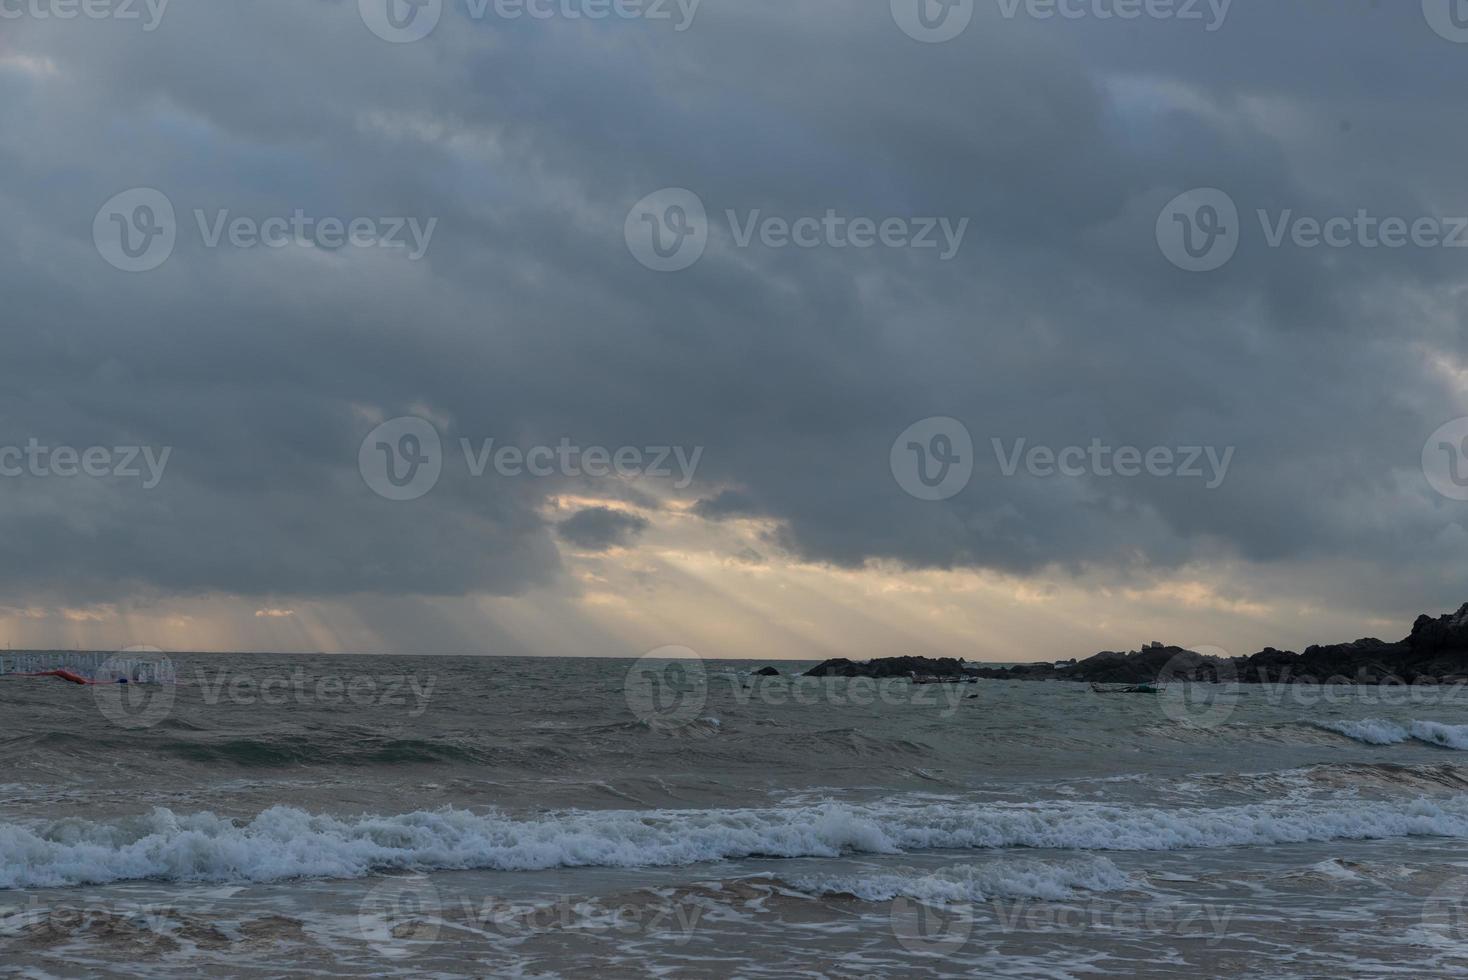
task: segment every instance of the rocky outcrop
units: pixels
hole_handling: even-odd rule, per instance
[[[1441,616],[1435,620],[1426,615],[1419,616],[1415,622],[1411,633],[1404,641],[1415,653],[1426,656],[1461,655],[1468,654],[1468,604],[1464,604],[1454,613]]]
[[[861,677],[880,678],[903,677],[962,677],[966,674],[963,661],[959,659],[903,656],[860,662],[855,662],[845,658],[830,659],[807,671],[804,676],[823,677]]]
[[[1132,685],[1155,682],[1164,674],[1185,679],[1199,679],[1227,673],[1227,668],[1220,669],[1220,661],[1181,648],[1154,643],[1139,651],[1131,653],[1107,651],[1074,663],[1019,665],[1009,668],[986,668],[976,671],[978,676],[991,679],[1025,680],[1046,679],[1084,681],[1094,683]]]
[[[1306,680],[1344,680],[1361,683],[1380,683],[1408,669],[1402,658],[1407,649],[1404,644],[1389,644],[1375,638],[1365,638],[1350,643],[1308,647],[1302,655],[1270,648],[1237,662],[1236,674],[1240,681],[1248,683],[1285,683]]]
[[[829,660],[807,672],[806,676],[943,678],[958,677],[1010,680],[1057,680],[1132,685],[1183,680],[1234,681],[1245,683],[1398,683],[1417,684],[1468,679],[1468,603],[1456,612],[1433,618],[1424,614],[1415,621],[1410,635],[1397,643],[1367,637],[1350,643],[1309,646],[1303,653],[1267,648],[1249,657],[1219,658],[1153,642],[1137,652],[1102,652],[1083,660],[1054,663],[1019,664],[1009,667],[978,667],[953,658],[893,657],[858,663],[845,659]]]
[[[780,671],[772,666],[766,666],[755,672],[755,676],[766,677],[770,677],[781,676]]]

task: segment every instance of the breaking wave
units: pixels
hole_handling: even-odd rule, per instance
[[[1360,742],[1375,745],[1393,745],[1413,740],[1456,750],[1468,750],[1468,725],[1451,725],[1430,721],[1412,721],[1404,723],[1379,719],[1367,719],[1360,721],[1319,722],[1317,726]]]
[[[1174,809],[1083,803],[976,804],[892,801],[866,805],[831,803],[748,809],[572,811],[524,817],[449,808],[395,815],[328,816],[276,805],[245,822],[207,812],[180,815],[164,808],[109,823],[69,818],[53,822],[0,823],[0,888],[41,887],[147,879],[178,881],[265,881],[304,877],[359,877],[381,870],[536,870],[563,867],[672,866],[741,858],[837,857],[853,853],[890,854],[931,849],[1024,848],[1142,851],[1411,836],[1468,837],[1468,795],[1438,799],[1371,801],[1349,798]]]

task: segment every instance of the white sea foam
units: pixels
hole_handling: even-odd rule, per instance
[[[573,811],[523,818],[453,809],[383,816],[333,817],[278,805],[241,824],[210,812],[181,815],[165,809],[109,823],[73,819],[44,823],[0,823],[0,888],[41,887],[140,879],[191,881],[262,881],[301,877],[357,877],[382,869],[473,869],[532,870],[565,867],[667,866],[752,857],[835,857],[852,853],[889,853],[938,848],[1036,848],[1141,851],[1410,836],[1468,837],[1468,795],[1436,800],[1276,802],[1223,807],[1170,809],[1071,802],[1024,805],[890,802],[865,805],[826,803],[756,809]]]
[[[994,898],[1028,898],[1059,902],[1074,897],[1078,891],[1101,892],[1118,891],[1133,887],[1137,884],[1109,860],[1100,857],[1066,862],[1006,861],[980,865],[957,865],[930,872],[911,870],[884,873],[794,876],[784,879],[795,889],[819,895],[849,894],[865,901],[882,902],[904,897],[931,904],[984,902]]]
[[[1414,740],[1457,750],[1468,750],[1468,725],[1449,725],[1437,722],[1415,720],[1404,723],[1380,719],[1368,719],[1357,721],[1318,722],[1319,727],[1368,744],[1379,745],[1399,744],[1410,740]]]

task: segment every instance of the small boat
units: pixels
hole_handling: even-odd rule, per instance
[[[1100,694],[1150,694],[1155,695],[1160,693],[1160,689],[1157,685],[1144,683],[1138,685],[1115,688],[1106,688],[1096,682],[1090,684],[1092,692]]]
[[[946,675],[942,676],[928,675],[918,675],[914,673],[910,677],[911,683],[915,685],[946,684],[956,684],[961,683],[965,680],[958,676]]]

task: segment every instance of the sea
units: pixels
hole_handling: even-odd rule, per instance
[[[954,684],[797,677],[807,665],[706,660],[670,652],[642,659],[159,655],[127,684],[74,685],[56,677],[0,676],[0,975],[23,977],[1247,977],[1468,977],[1468,694],[1446,684],[1436,689],[1197,685],[1150,695],[1100,693],[1080,683],[984,681]]]

